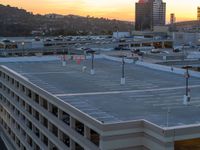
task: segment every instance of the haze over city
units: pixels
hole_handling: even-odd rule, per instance
[[[13,0],[0,0],[0,3],[5,5],[10,4],[8,5],[14,6],[25,9],[34,13],[35,15],[36,13],[43,14],[51,13],[66,14],[72,14],[84,16],[90,15],[91,16],[109,18],[113,18],[122,20],[126,20],[133,21],[135,17],[134,14],[135,9],[134,5],[138,0],[103,0],[48,0]],[[169,14],[171,13],[175,13],[176,15],[177,21],[191,20],[195,20],[196,18],[196,8],[200,5],[199,1],[180,0],[175,1],[173,0],[165,0],[163,1],[167,3],[167,23],[169,20]]]

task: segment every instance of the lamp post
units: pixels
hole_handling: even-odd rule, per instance
[[[190,101],[191,97],[190,96],[189,81],[190,76],[189,71],[190,68],[192,68],[192,66],[184,66],[183,69],[186,69],[185,76],[186,81],[185,82],[185,93],[183,103],[184,105],[188,105]]]
[[[45,32],[43,31],[42,35],[43,39],[43,44],[45,40]]]
[[[25,43],[24,42],[20,43],[22,44],[22,56],[24,56],[24,47]]]
[[[94,57],[95,51],[93,50],[89,50],[88,49],[87,54],[91,54],[92,59],[91,64],[91,72],[90,70],[91,75],[94,75],[95,74],[94,65]]]
[[[121,76],[121,80],[120,84],[123,85],[125,85],[125,56],[123,55],[119,56],[122,58],[122,65]]]

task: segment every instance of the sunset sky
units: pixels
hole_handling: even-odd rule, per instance
[[[0,0],[1,5],[2,4],[8,4],[12,6],[16,6],[20,8],[23,8],[34,13],[46,14],[47,13],[70,14],[85,16],[89,15],[92,16],[110,18],[117,18],[115,19],[134,21],[134,18],[135,2],[139,0]],[[169,14],[174,12],[178,21],[196,19],[197,13],[197,6],[200,6],[200,1],[198,0],[165,0],[163,1],[167,3],[167,20],[169,20]]]

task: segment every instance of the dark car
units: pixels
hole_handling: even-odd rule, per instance
[[[114,50],[122,50],[122,47],[115,47]]]
[[[3,39],[2,42],[6,43],[10,43],[11,41],[7,39]]]
[[[177,53],[181,51],[180,49],[173,49],[173,52]]]
[[[140,56],[143,56],[144,54],[144,52],[141,52],[140,49],[136,49],[131,52]]]

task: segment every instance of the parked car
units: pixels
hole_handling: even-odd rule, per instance
[[[174,47],[173,48],[173,52],[178,53],[176,52],[181,52],[182,51],[184,47],[182,46],[176,46]]]
[[[11,43],[11,41],[7,39],[4,39],[0,42],[7,43]]]
[[[143,56],[144,54],[144,52],[141,52],[140,49],[134,49],[136,50],[132,50],[132,53],[136,54],[140,56]]]
[[[122,50],[130,50],[130,48],[126,47],[122,47]]]
[[[121,50],[123,48],[119,47],[115,47],[114,50]]]
[[[181,50],[177,48],[178,49],[173,49],[173,52],[177,53],[181,51]]]
[[[160,53],[162,51],[159,49],[153,49],[152,48],[151,53]]]

